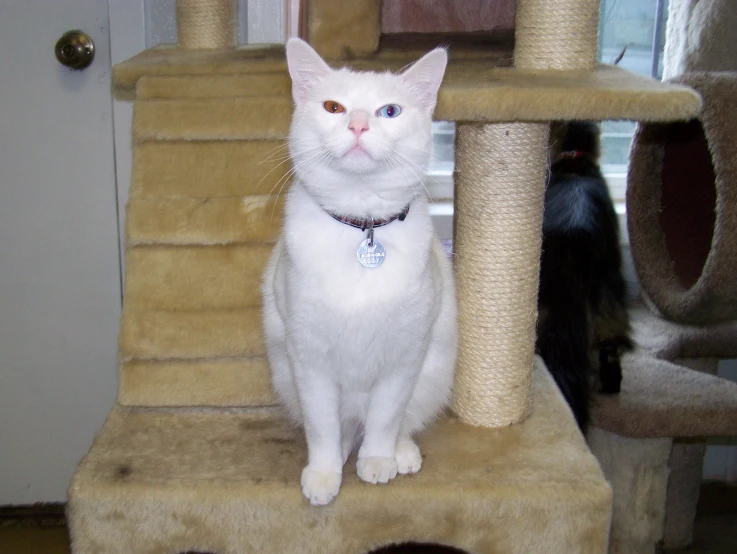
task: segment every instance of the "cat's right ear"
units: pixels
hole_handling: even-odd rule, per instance
[[[312,47],[299,38],[291,38],[286,45],[286,55],[288,68],[292,81],[292,94],[296,104],[303,103],[307,98],[311,89],[315,83],[327,76],[332,70]]]
[[[421,107],[432,112],[436,103],[437,93],[442,81],[448,61],[448,55],[446,50],[442,48],[436,48],[425,55],[402,73],[402,77],[412,89],[413,95]]]

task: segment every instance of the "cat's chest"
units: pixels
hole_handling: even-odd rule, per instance
[[[374,230],[375,252],[382,253],[361,263],[361,257],[365,255],[367,232],[349,227],[342,228],[331,225],[328,229],[303,225],[301,232],[292,232],[287,234],[287,248],[290,261],[290,272],[289,277],[290,295],[300,302],[321,306],[324,310],[342,313],[354,313],[358,311],[368,314],[386,310],[393,306],[429,302],[434,294],[435,277],[430,260],[430,241],[414,236],[411,228],[401,228],[402,222],[394,222],[395,229],[378,228]]]

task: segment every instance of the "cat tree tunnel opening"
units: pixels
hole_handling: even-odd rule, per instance
[[[673,260],[675,275],[683,287],[688,289],[695,285],[701,275],[711,248],[715,222],[716,191],[714,187],[715,176],[708,145],[701,123],[697,119],[684,123],[679,122],[666,126],[661,175],[661,209],[658,222],[664,235],[668,255]]]
[[[642,289],[648,298],[665,317],[683,323],[706,324],[737,318],[737,73],[689,73],[679,78],[679,82],[693,87],[703,95],[704,105],[700,119],[667,124],[641,124],[636,133],[631,152],[627,194],[628,228],[633,259],[640,277]]]

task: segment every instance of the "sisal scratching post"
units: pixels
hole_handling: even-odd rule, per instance
[[[177,0],[176,5],[178,44],[180,48],[189,49],[214,49],[235,47],[237,43],[236,10],[235,0]]]
[[[457,277],[459,297],[459,355],[453,409],[463,421],[474,425],[495,427],[517,423],[529,414],[529,395],[535,333],[540,248],[548,126],[543,124],[511,124],[477,125],[458,125],[456,147],[456,210],[455,249],[457,256]]]
[[[542,124],[512,123],[484,125],[459,124],[457,128],[456,157],[456,244],[460,339],[453,408],[462,421],[474,425],[496,427],[518,423],[530,413],[529,387],[534,349],[542,221],[549,126]],[[515,68],[522,70],[592,71],[596,66],[599,0],[571,0],[562,4],[540,0],[527,0],[518,2],[516,20]]]
[[[528,0],[517,4],[516,24],[515,65],[518,69],[577,71],[593,71],[597,65],[599,6],[599,0],[568,0],[564,2],[553,2],[546,0]]]

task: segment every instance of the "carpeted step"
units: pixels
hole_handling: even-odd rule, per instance
[[[126,227],[128,246],[159,244],[182,245],[240,244],[245,243],[274,243],[278,237],[282,226],[283,195],[279,198],[273,195],[201,198],[134,198],[128,201]]]
[[[286,178],[290,168],[285,140],[250,140],[240,141],[145,142],[136,144],[133,159],[132,180],[130,193],[131,199],[165,197],[190,198],[239,197],[277,193]]]
[[[284,96],[259,97],[203,99],[139,100],[134,104],[133,133],[134,140],[211,140],[280,139],[288,134],[293,107],[291,98]]]
[[[178,359],[193,360],[207,358],[233,358],[262,356],[266,353],[262,342],[261,311],[259,307],[239,309],[181,311],[131,310],[125,308],[122,315],[119,341],[121,360],[126,361],[137,359]]]
[[[260,282],[263,272],[272,250],[272,245],[252,244],[233,246],[142,246],[128,249],[125,281],[126,309],[136,311],[154,310],[161,311],[189,311],[205,309],[235,309],[261,306]]]
[[[633,74],[617,67],[603,65],[589,73],[557,71],[524,71],[499,66],[499,56],[478,59],[451,56],[443,83],[439,91],[435,117],[442,120],[499,122],[525,121],[629,119],[644,121],[686,120],[697,116],[701,105],[700,97],[690,89]],[[209,91],[207,98],[217,98],[209,105],[215,109],[209,126],[197,113],[189,114],[198,134],[210,136],[242,130],[234,127],[236,121],[245,121],[246,116],[238,111],[249,101],[235,102],[239,89],[245,86],[232,75],[286,74],[283,47],[265,46],[259,52],[255,49],[245,53],[237,50],[190,54],[175,48],[156,48],[148,50],[115,67],[113,77],[115,87],[123,92],[131,90],[141,77],[180,75],[182,80],[176,84],[184,89],[192,88],[201,99]],[[415,52],[381,52],[377,56],[334,61],[335,65],[345,65],[357,69],[398,70],[418,58]],[[167,113],[181,115],[187,112],[187,101],[177,107],[173,103],[166,108]],[[275,102],[288,101],[288,95],[274,96]],[[156,117],[156,113],[149,113],[148,117]]]
[[[475,552],[596,554],[606,552],[611,508],[611,491],[577,429],[571,413],[541,362],[534,371],[532,416],[522,424],[496,429],[473,428],[453,419],[443,419],[419,439],[425,461],[419,474],[399,477],[386,486],[368,485],[357,479],[353,460],[346,466],[342,490],[333,504],[318,508],[310,506],[300,493],[299,478],[307,453],[301,433],[286,422],[278,409],[208,410],[128,409],[116,406],[77,471],[69,491],[70,530],[75,554],[146,554],[193,551],[225,553],[247,552],[360,553],[388,543],[410,540],[434,541]]]
[[[622,358],[623,374],[622,389],[619,395],[597,397],[592,410],[592,425],[624,437],[635,438],[737,436],[737,383],[708,374],[693,370],[674,363],[681,359],[698,358],[729,358],[737,356],[737,321],[704,327],[679,324],[658,317],[642,305],[630,310],[634,338],[638,349]]]
[[[140,54],[113,67],[113,76],[116,92],[125,96],[136,92],[137,83],[144,75],[171,76],[209,75],[213,73],[225,74],[282,72],[286,70],[285,52],[283,44],[263,44],[242,46],[237,49],[207,49],[203,50],[181,49],[173,45],[164,44],[148,49]],[[148,65],[148,70],[143,69]]]
[[[597,397],[592,412],[591,423],[597,427],[625,437],[636,438],[737,436],[737,383],[712,375],[692,370],[667,361],[636,354],[623,356],[623,374],[622,389],[619,395]]]
[[[604,118],[624,116],[647,121],[675,118],[681,113],[696,112],[700,104],[698,96],[689,89],[662,91],[662,84],[634,76],[619,68],[605,67],[591,74],[577,74],[575,79],[557,72],[549,74],[529,73],[511,69],[488,68],[482,64],[469,62],[454,69],[451,64],[439,94],[435,118],[462,121],[524,121],[576,119],[600,120]],[[138,140],[206,140],[282,138],[288,134],[293,101],[287,94],[268,97],[248,97],[228,96],[221,90],[216,98],[202,98],[138,100],[134,110],[134,138]],[[468,82],[472,75],[481,81]],[[199,76],[192,76],[195,82],[204,78]]]
[[[201,406],[220,407],[268,406],[277,403],[271,385],[266,357],[258,357],[234,359],[184,360],[135,360],[121,363],[118,402],[124,406],[183,407]]]
[[[248,74],[231,74],[219,75],[214,78],[191,79],[189,75],[159,76],[153,76],[141,77],[136,84],[136,98],[140,100],[194,98],[240,97],[259,96],[265,97],[276,96],[291,97],[291,80],[284,65],[278,71],[270,73]]]

